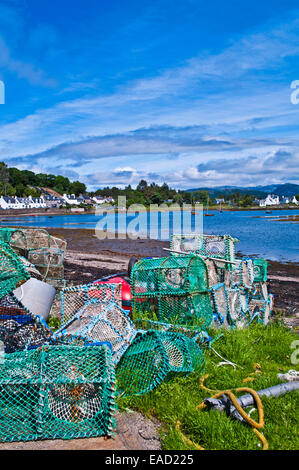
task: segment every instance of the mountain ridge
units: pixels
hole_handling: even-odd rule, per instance
[[[290,197],[296,195],[294,194],[299,194],[299,185],[291,183],[284,183],[282,184],[276,184],[261,186],[262,185],[251,187],[226,186],[214,187],[215,188],[209,187],[192,188],[185,190],[188,192],[204,191],[208,191],[210,195],[215,196],[219,194],[228,195],[237,192],[243,194],[247,193],[251,195],[263,197],[270,193],[272,193],[281,197],[282,196]]]

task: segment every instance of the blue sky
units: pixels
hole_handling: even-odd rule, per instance
[[[0,0],[0,78],[5,84],[5,104],[0,106],[0,160],[18,168],[63,175],[85,182],[90,190],[105,186],[136,185],[141,178],[179,188],[231,185],[248,186],[289,182],[298,183],[299,151],[298,136],[299,106],[291,103],[291,83],[299,78],[299,1],[255,1],[148,0],[53,0],[47,3],[36,0]]]

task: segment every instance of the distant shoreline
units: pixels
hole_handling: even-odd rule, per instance
[[[0,222],[2,218],[18,218],[19,216],[26,217],[51,216],[84,215],[90,214],[89,215],[96,214],[96,210],[89,210],[82,212],[72,212],[63,209],[59,210],[47,209],[49,210],[41,209],[33,209],[29,210],[19,209],[9,209],[11,210],[0,211]],[[222,212],[252,211],[259,211],[263,212],[270,211],[295,210],[299,210],[299,206],[283,207],[271,207],[266,208],[256,207],[248,207],[244,208],[238,207],[229,208],[225,207],[221,208]],[[175,208],[171,208],[161,207],[158,212],[172,212],[182,210],[189,210],[191,209]],[[215,206],[211,206],[208,210],[212,212],[213,211],[220,212],[219,207]],[[107,208],[108,212],[113,211],[113,207]],[[191,211],[200,212],[193,208],[192,207]],[[135,211],[128,210],[128,213],[134,213]],[[145,211],[139,211],[142,212],[149,212],[149,208]],[[120,213],[124,212],[116,210],[115,211]],[[207,209],[203,208],[204,212]]]

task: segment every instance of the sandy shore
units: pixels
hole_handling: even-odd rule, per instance
[[[89,282],[107,275],[123,272],[127,272],[128,262],[131,257],[141,258],[146,257],[156,257],[167,256],[167,252],[162,248],[169,248],[169,242],[154,240],[106,239],[100,240],[96,238],[93,230],[83,229],[50,229],[49,232],[53,235],[66,239],[68,243],[68,247],[65,259],[65,278],[79,284]],[[295,324],[299,323],[298,317],[299,313],[299,284],[298,263],[282,263],[274,261],[269,261],[268,275],[269,281],[269,291],[275,295],[275,308],[285,310],[287,316],[296,319]],[[243,255],[251,255],[247,253]]]

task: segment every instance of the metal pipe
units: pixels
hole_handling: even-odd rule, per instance
[[[246,422],[238,412],[235,407],[227,396],[223,396],[221,399],[207,398],[204,401],[208,408],[214,408],[220,411],[224,411],[234,419],[238,419],[240,421],[244,423]],[[295,381],[279,384],[269,388],[261,390],[257,392],[259,396],[268,396],[266,397],[280,396],[285,394],[299,389],[299,380]],[[249,393],[238,398],[238,403],[244,408],[254,405],[254,399]]]
[[[209,259],[223,263],[234,264],[239,264],[236,262],[230,261],[222,259],[223,258],[218,258],[207,256],[201,255],[197,253],[191,252],[187,252],[176,250],[174,250],[163,247],[163,250],[173,253],[188,255],[193,254],[200,257],[204,259]]]

